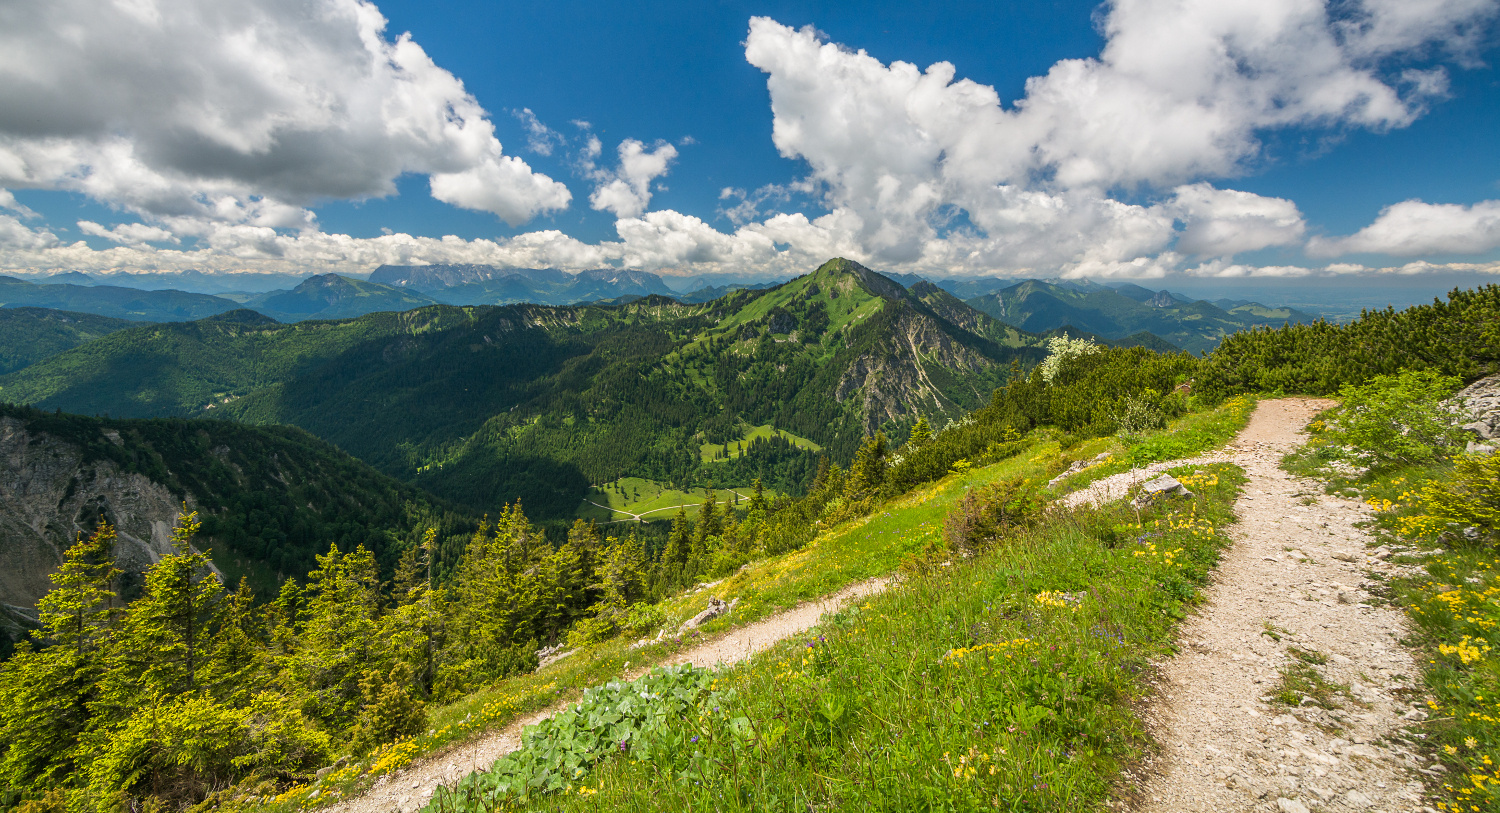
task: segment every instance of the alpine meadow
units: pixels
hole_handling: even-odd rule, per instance
[[[1500,152],[1500,1],[1075,0],[948,4],[500,4],[398,0],[0,0],[0,813],[359,813],[692,812],[1500,813]]]

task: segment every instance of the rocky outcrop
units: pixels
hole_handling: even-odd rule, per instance
[[[1175,307],[1180,304],[1168,291],[1163,290],[1156,293],[1146,304],[1154,308],[1166,308]]]
[[[729,603],[715,597],[711,597],[707,608],[692,618],[684,622],[679,628],[678,634],[698,628],[709,621],[727,614],[732,611],[740,599],[736,598]]]
[[[1455,412],[1462,427],[1473,434],[1478,445],[1493,447],[1500,438],[1500,375],[1493,375],[1479,380],[1461,390],[1448,400],[1448,404]]]
[[[143,475],[123,473],[112,461],[88,460],[81,446],[29,429],[21,420],[0,417],[0,602],[26,611],[50,588],[49,575],[61,564],[63,551],[80,535],[91,531],[101,516],[118,528],[116,555],[118,566],[128,573],[140,573],[172,551],[171,533],[184,499]],[[100,435],[101,442],[120,443],[117,432]]]
[[[952,414],[959,411],[950,387],[968,385],[966,374],[997,367],[999,363],[970,344],[960,341],[957,335],[937,319],[918,311],[903,301],[886,306],[894,311],[876,329],[881,339],[847,364],[836,385],[834,395],[841,403],[857,398],[867,433],[872,433],[887,421],[907,419],[914,414]]]

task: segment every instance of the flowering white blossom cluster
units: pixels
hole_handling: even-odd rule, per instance
[[[1048,340],[1049,355],[1038,367],[1044,381],[1050,383],[1055,378],[1064,362],[1073,358],[1098,352],[1098,345],[1091,340],[1083,338],[1071,339],[1065,334]]]

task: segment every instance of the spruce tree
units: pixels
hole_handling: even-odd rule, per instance
[[[884,484],[886,471],[888,467],[886,456],[887,440],[883,432],[877,431],[874,436],[869,438],[861,445],[849,470],[845,487],[845,496],[850,499],[861,499],[877,493]]]
[[[150,696],[168,697],[197,691],[203,684],[225,606],[225,591],[207,556],[192,548],[192,539],[201,526],[194,511],[181,517],[173,533],[174,553],[165,556],[147,571],[144,594],[130,605],[108,651],[108,669],[95,710],[98,725],[126,718]]]
[[[23,641],[9,660],[0,665],[0,785],[17,789],[44,790],[64,785],[80,759],[89,753],[79,743],[91,719],[90,705],[96,700],[98,680],[103,672],[102,653],[112,632],[113,583],[120,573],[114,566],[115,529],[103,521],[89,537],[80,539],[65,552],[63,565],[51,576],[52,590],[38,602],[42,637],[53,645],[39,651]]]
[[[318,568],[309,574],[300,615],[301,641],[290,660],[290,672],[297,685],[310,694],[303,706],[331,729],[342,730],[351,724],[362,697],[359,682],[368,669],[381,669],[387,659],[379,635],[379,576],[373,555],[361,546],[344,555],[334,544],[326,555],[317,556]]]
[[[681,582],[691,554],[692,538],[684,506],[679,506],[679,510],[675,516],[658,565],[657,584],[662,587],[675,586]]]
[[[925,417],[919,417],[910,434],[908,441],[908,446],[913,449],[916,449],[931,439],[932,435],[930,425]]]

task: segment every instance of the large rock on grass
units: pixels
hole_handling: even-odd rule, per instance
[[[1153,503],[1172,497],[1185,497],[1190,498],[1195,495],[1175,478],[1169,475],[1164,474],[1142,485],[1140,493],[1132,500],[1132,505],[1137,508],[1143,508]]]

